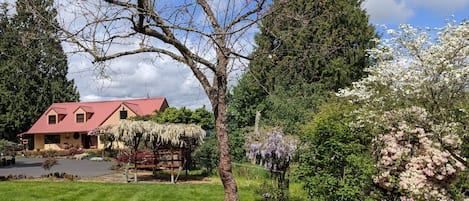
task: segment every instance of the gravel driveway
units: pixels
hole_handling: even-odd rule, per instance
[[[77,175],[81,177],[92,177],[114,173],[114,171],[110,169],[112,162],[99,161],[81,160],[61,159],[57,159],[58,163],[51,168],[50,172],[56,172]],[[16,164],[8,166],[0,166],[0,176],[15,175],[25,175],[28,177],[38,177],[49,173],[41,167],[42,162],[46,159],[42,158],[16,158]]]

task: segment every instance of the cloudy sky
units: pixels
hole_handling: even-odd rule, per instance
[[[159,58],[154,58],[149,55],[141,55],[125,57],[111,61],[108,65],[107,73],[108,77],[99,77],[97,71],[97,67],[91,63],[91,59],[83,55],[76,54],[69,57],[69,78],[74,79],[81,96],[81,101],[87,101],[149,97],[167,97],[170,106],[196,108],[205,105],[210,107],[209,101],[201,87],[188,68],[171,60],[166,60]],[[459,21],[463,19],[467,19],[469,11],[469,0],[366,0],[363,6],[366,8],[370,16],[371,23],[377,25],[386,25],[389,27],[395,27],[399,24],[404,23],[409,23],[416,26],[427,27],[443,26],[446,19],[455,19]],[[232,84],[236,83],[236,76],[232,76],[230,80]]]

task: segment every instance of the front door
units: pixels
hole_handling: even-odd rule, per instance
[[[90,143],[91,139],[90,141],[90,136],[86,134],[82,134],[82,140],[83,148],[85,149],[89,149],[90,147]]]
[[[27,139],[27,143],[25,144],[26,148],[26,149],[30,150],[34,150],[34,146],[35,142],[34,139],[34,135],[24,135],[23,138],[26,139]]]

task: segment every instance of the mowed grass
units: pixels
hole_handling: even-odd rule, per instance
[[[198,201],[218,201],[223,200],[224,196],[223,185],[218,177],[209,178],[214,182],[202,183],[178,183],[174,184],[162,183],[109,183],[58,181],[32,181],[24,180],[0,182],[0,201],[21,201],[25,200],[50,201],[69,201],[84,200],[89,201],[126,200],[144,201],[149,200],[180,201],[191,200]],[[234,172],[238,186],[239,195],[241,200],[246,200],[263,201],[262,193],[259,189],[263,182],[270,182],[267,171],[257,166],[238,164],[234,166]],[[294,183],[290,183],[290,200],[305,200],[304,194],[300,184]]]
[[[0,182],[0,200],[8,201],[39,200],[47,201],[54,200],[66,201],[85,200],[89,201],[122,200],[133,200],[137,201],[156,200],[173,200],[177,201],[192,200],[223,200],[224,192],[221,184],[141,184],[139,183],[135,184],[131,183],[127,184],[117,183],[99,183],[77,182],[40,182],[18,181],[10,181],[6,182]],[[244,200],[255,200],[253,192],[245,188],[240,188],[240,197]]]

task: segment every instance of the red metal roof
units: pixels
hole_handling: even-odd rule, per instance
[[[57,103],[52,104],[40,117],[28,131],[20,134],[58,133],[79,132],[87,132],[92,130],[103,124],[109,117],[123,105],[125,105],[138,115],[151,115],[155,110],[160,111],[166,107],[167,103],[165,98],[146,98],[144,99],[116,100],[112,101],[86,102],[79,102]],[[83,123],[76,123],[74,113],[79,107],[87,111],[91,111],[94,113],[92,117]],[[48,124],[48,114],[51,109],[61,114],[65,114],[64,118],[56,124]],[[60,108],[60,112],[57,111],[57,108]]]

